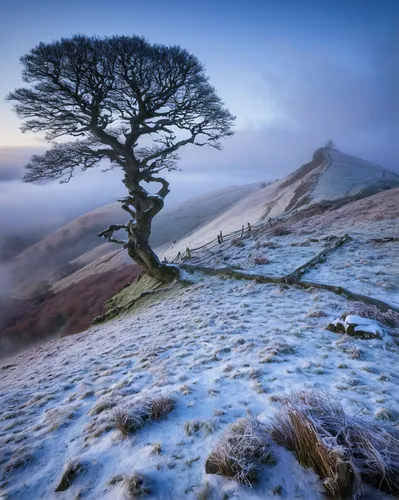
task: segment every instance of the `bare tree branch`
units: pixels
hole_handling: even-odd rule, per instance
[[[22,132],[44,132],[50,142],[67,136],[70,142],[56,143],[43,155],[31,157],[24,180],[30,182],[46,179],[60,179],[68,183],[77,168],[87,169],[97,166],[104,160],[112,167],[119,166],[123,171],[123,181],[130,195],[122,201],[122,209],[133,218],[125,227],[113,226],[102,232],[101,236],[126,245],[130,256],[155,276],[166,281],[176,278],[178,271],[174,268],[161,263],[148,244],[153,219],[164,206],[164,199],[169,192],[169,184],[159,173],[177,169],[178,150],[186,145],[209,146],[220,149],[222,140],[231,136],[235,117],[228,111],[207,78],[203,67],[196,57],[180,47],[151,44],[139,36],[117,36],[101,38],[78,35],[48,44],[40,43],[21,59],[25,86],[10,93],[6,99],[13,102],[16,113],[23,121]],[[160,183],[161,187],[156,194],[151,194],[143,187],[142,182]],[[114,232],[124,228],[128,234],[127,243],[114,237]]]

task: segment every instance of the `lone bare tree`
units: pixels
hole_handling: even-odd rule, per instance
[[[88,169],[97,166],[104,160],[123,169],[127,196],[121,200],[122,208],[130,215],[129,223],[122,225],[112,225],[98,235],[126,246],[130,257],[151,275],[166,283],[178,277],[178,268],[161,262],[149,245],[152,221],[164,206],[164,199],[169,192],[169,182],[159,173],[176,169],[177,149],[189,144],[201,146],[208,145],[221,150],[221,140],[232,135],[233,116],[225,107],[208,80],[203,67],[196,57],[180,47],[151,44],[142,37],[119,36],[100,38],[78,35],[49,44],[41,43],[21,58],[23,81],[30,85],[10,93],[6,99],[15,102],[14,110],[23,120],[22,131],[43,132],[52,146],[44,155],[32,157],[27,165],[26,182],[61,178],[63,182],[69,182],[76,168]],[[158,191],[152,195],[142,183],[159,183]],[[125,229],[128,238],[122,241],[115,233]],[[53,142],[62,137],[67,137],[69,141]]]

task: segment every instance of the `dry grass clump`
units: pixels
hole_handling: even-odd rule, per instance
[[[308,313],[308,317],[311,318],[318,318],[327,316],[327,315],[324,311],[317,309],[315,310],[310,310]]]
[[[273,363],[279,361],[278,356],[281,355],[291,355],[296,353],[294,347],[283,341],[277,340],[278,341],[273,341],[266,347],[259,351],[259,353],[262,357],[261,358],[260,363],[264,364],[265,363]]]
[[[150,408],[151,412],[149,416],[151,420],[157,421],[161,420],[166,417],[166,415],[172,411],[175,407],[176,402],[172,397],[168,396],[160,396],[150,401]]]
[[[81,462],[77,460],[69,460],[66,465],[62,473],[61,478],[55,490],[57,492],[64,491],[70,487],[77,476],[83,474],[87,470],[87,466]]]
[[[344,334],[340,338],[336,343],[336,344],[344,353],[348,355],[350,359],[354,359],[358,360],[365,359],[365,357],[363,351],[356,346],[356,345],[348,335]]]
[[[145,495],[149,493],[149,489],[144,477],[140,473],[135,472],[129,476],[125,476],[124,480],[124,484],[127,495],[131,498],[136,498]]]
[[[241,240],[243,239],[241,239],[236,238],[232,240],[231,243],[232,246],[241,247],[245,247],[245,243]]]
[[[211,488],[208,482],[202,487],[200,488],[196,494],[196,499],[199,500],[210,500]]]
[[[187,436],[191,436],[196,433],[198,433],[202,429],[205,434],[211,434],[215,429],[216,425],[213,420],[189,420],[184,423],[184,429]]]
[[[117,403],[114,401],[110,399],[104,399],[102,400],[101,400],[95,405],[94,406],[90,412],[90,415],[93,416],[98,415],[103,412],[111,409],[115,407],[116,407]]]
[[[128,409],[120,408],[115,409],[112,416],[112,422],[115,428],[121,433],[122,437],[125,437],[135,432],[144,426],[147,421],[159,421],[166,417],[167,414],[175,408],[175,400],[169,396],[160,396],[156,398],[139,400]]]
[[[267,257],[263,256],[256,256],[254,260],[255,265],[266,265],[270,263],[269,259]]]
[[[254,417],[247,417],[238,420],[227,429],[214,449],[208,458],[205,467],[206,473],[217,474],[232,478],[238,482],[251,486],[257,477],[259,463],[273,463],[270,451],[270,440],[266,427],[262,424]]]
[[[355,314],[362,317],[371,319],[376,321],[384,325],[388,326],[392,328],[399,328],[399,313],[389,309],[382,311],[375,306],[370,304],[366,304],[361,302],[353,302],[353,309],[351,314]]]
[[[320,477],[328,493],[334,498],[343,498],[360,494],[362,490],[362,482],[369,483],[387,493],[395,495],[399,493],[399,431],[393,427],[377,425],[373,422],[346,415],[341,405],[330,398],[326,393],[310,392],[296,392],[283,398],[284,406],[272,425],[271,434],[274,440],[292,451],[303,466],[313,468]]]
[[[136,410],[132,412],[128,412],[126,409],[118,408],[114,410],[112,417],[112,422],[115,428],[121,433],[122,437],[126,437],[139,429],[144,425],[145,421],[144,416],[147,415],[143,412]]]
[[[5,468],[5,473],[10,473],[15,470],[23,467],[30,462],[34,461],[35,457],[31,450],[24,446],[20,446],[16,451],[11,457],[11,459],[6,463]],[[6,462],[6,459],[3,460]]]
[[[180,387],[180,392],[185,396],[190,395],[191,392],[189,386],[185,384]]]
[[[350,358],[351,359],[364,359],[364,355],[362,351],[358,348],[356,346],[350,345],[352,346],[344,347],[343,350]]]

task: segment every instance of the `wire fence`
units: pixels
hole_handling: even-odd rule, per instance
[[[170,263],[177,263],[191,257],[193,253],[208,247],[210,248],[218,244],[222,244],[227,241],[237,238],[242,239],[246,237],[250,237],[253,233],[271,226],[278,222],[284,221],[299,211],[299,208],[294,208],[278,216],[268,218],[267,222],[256,225],[252,225],[248,222],[246,226],[242,225],[241,229],[225,234],[220,230],[219,234],[212,240],[196,248],[190,248],[187,246],[184,252],[179,251],[175,258]],[[324,163],[327,169],[332,163],[332,159],[329,150],[327,150],[327,158]]]
[[[187,246],[184,252],[179,251],[175,258],[170,262],[176,263],[191,257],[193,253],[208,247],[211,247],[217,244],[221,244],[235,238],[242,238],[251,236],[253,232],[269,227],[275,223],[284,220],[299,212],[298,208],[294,208],[284,213],[279,216],[271,217],[264,223],[257,225],[252,225],[248,222],[246,226],[242,225],[241,229],[225,234],[224,235],[221,229],[216,238],[196,248],[190,248]],[[326,151],[328,156],[325,160],[325,166],[327,170],[332,165],[332,160],[330,151],[327,147]]]
[[[226,234],[225,235],[221,229],[215,238],[196,248],[192,248],[186,247],[185,251],[179,251],[176,256],[170,263],[177,263],[191,257],[193,253],[197,252],[206,248],[210,248],[214,246],[223,244],[225,242],[235,239],[243,239],[251,236],[258,231],[270,227],[276,223],[282,221],[297,212],[297,210],[286,213],[280,216],[268,218],[267,222],[256,225],[252,225],[248,222],[245,226],[243,224],[241,228]]]

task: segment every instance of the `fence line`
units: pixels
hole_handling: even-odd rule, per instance
[[[231,240],[233,236],[240,234],[240,239],[244,238],[245,235],[250,236],[251,232],[271,226],[275,222],[282,221],[299,212],[298,208],[294,208],[280,215],[281,216],[270,217],[266,223],[262,223],[256,226],[252,226],[248,221],[246,228],[246,235],[245,232],[245,227],[243,224],[241,229],[232,232],[225,235],[220,231],[216,238],[199,247],[191,249],[188,246],[183,254],[179,251],[175,258],[170,262],[174,263],[189,257],[192,253],[212,245],[216,243],[221,244],[225,241]],[[329,150],[327,150],[328,157],[326,161],[326,167],[328,168],[332,163],[331,155]]]
[[[270,217],[267,222],[252,226],[248,221],[247,226],[242,225],[241,229],[236,230],[231,232],[227,234],[223,234],[221,229],[219,233],[216,238],[196,248],[190,248],[187,246],[184,252],[179,251],[175,258],[170,263],[176,263],[185,259],[191,257],[192,253],[203,249],[207,247],[214,246],[216,243],[221,244],[232,239],[236,236],[240,236],[240,239],[244,239],[244,237],[248,237],[253,233],[251,232],[266,228],[273,225],[273,223],[281,221],[296,213],[298,210],[296,209],[285,213],[280,216]],[[166,258],[163,259],[166,261]]]

